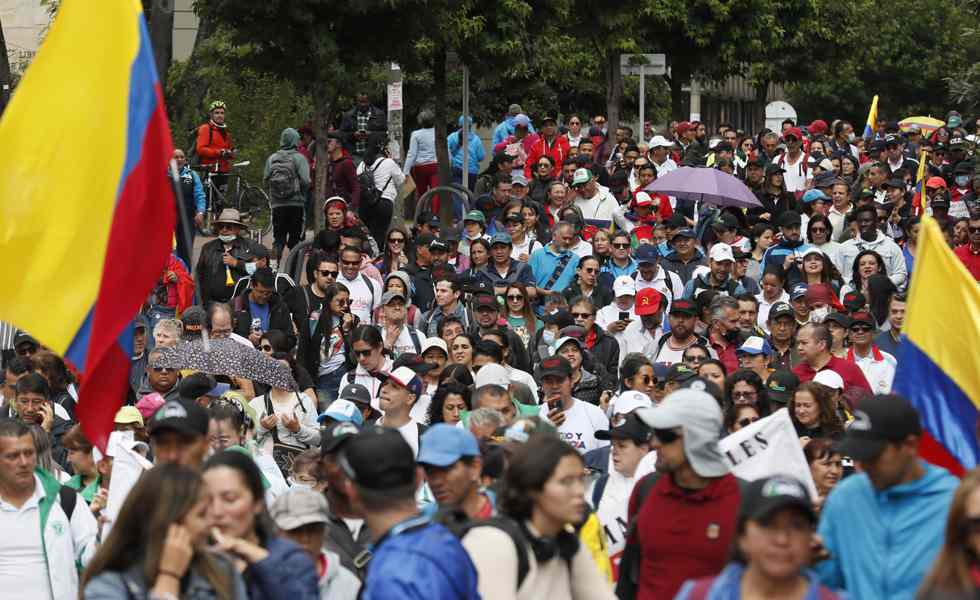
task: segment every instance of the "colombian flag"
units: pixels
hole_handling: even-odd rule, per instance
[[[870,139],[874,134],[876,130],[878,117],[878,106],[879,96],[875,95],[873,98],[866,124],[863,136],[866,139]]]
[[[82,373],[78,415],[88,439],[104,448],[116,412],[125,397],[132,350],[131,321],[160,275],[170,250],[176,215],[166,168],[172,152],[172,142],[140,0],[64,0],[45,41],[14,94],[0,124],[0,244],[5,258],[0,263],[0,317],[31,333],[46,346],[70,360]]]
[[[927,156],[926,151],[922,149],[919,159],[919,165],[916,177],[916,186],[912,202],[913,210],[915,215],[921,215],[926,204],[925,195],[926,172]]]
[[[926,460],[946,468],[958,476],[977,466],[980,460],[976,431],[980,402],[980,289],[965,267],[947,246],[938,224],[931,217],[923,216],[903,330],[904,338],[899,351],[899,365],[893,389],[910,400],[920,413],[924,429],[920,453]]]

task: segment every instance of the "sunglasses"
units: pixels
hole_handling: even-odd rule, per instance
[[[592,317],[592,313],[588,312],[575,312],[571,313],[572,317],[576,319],[587,319]]]
[[[598,270],[598,268],[583,268],[582,270],[587,273],[592,274],[597,272]]]
[[[745,427],[759,420],[757,417],[746,417],[741,419],[736,422],[741,427]]]
[[[682,436],[670,429],[662,429],[654,428],[653,431],[654,437],[663,444],[669,444],[674,442]]]
[[[339,271],[335,270],[318,270],[318,272],[321,276],[326,277],[333,277],[335,278],[339,273]]]
[[[738,391],[732,393],[732,398],[735,400],[745,399],[749,400],[757,398],[757,392],[753,391]]]
[[[536,165],[540,168],[550,168],[551,166],[550,164],[546,162],[543,162]]]
[[[643,375],[641,376],[640,377],[640,381],[645,385],[649,385],[654,382],[654,378],[652,376],[648,375]]]
[[[38,347],[34,346],[28,346],[16,349],[16,354],[20,356],[25,356],[32,355],[38,352]]]
[[[523,300],[525,296],[518,294],[510,294],[505,297],[509,300]]]
[[[968,227],[968,229],[969,233],[973,234],[974,233],[980,233],[980,227]]]
[[[356,349],[353,351],[357,358],[365,358],[371,355],[374,350],[373,349],[363,350],[356,350]]]
[[[625,249],[630,247],[630,243],[615,243],[611,245],[617,249]]]
[[[872,327],[865,325],[855,325],[850,328],[850,331],[854,333],[864,333],[872,331]]]
[[[693,363],[701,363],[707,360],[707,356],[696,355],[698,356],[689,356],[684,359],[685,361]]]
[[[175,371],[176,369],[166,367],[162,367],[156,366],[155,367],[151,367],[152,371],[156,373],[171,372]]]
[[[396,237],[398,238],[389,238],[388,241],[389,243],[396,244],[404,243],[405,239],[400,237]]]

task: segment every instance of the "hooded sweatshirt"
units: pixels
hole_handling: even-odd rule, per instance
[[[264,167],[263,180],[267,185],[271,173],[273,161],[279,157],[286,157],[294,163],[296,176],[299,180],[299,190],[288,199],[275,199],[270,195],[272,208],[283,206],[305,206],[305,197],[311,183],[309,165],[308,161],[298,150],[298,145],[300,138],[299,134],[294,128],[286,128],[281,133],[279,150],[268,157]]]
[[[849,283],[852,278],[854,261],[859,253],[866,249],[873,250],[879,254],[883,260],[886,268],[886,274],[900,291],[904,289],[908,275],[904,255],[901,249],[894,241],[879,230],[876,234],[876,238],[869,242],[860,237],[848,240],[841,244],[840,257],[843,268],[841,274],[845,283]]]
[[[475,176],[479,173],[480,167],[480,163],[485,159],[485,150],[481,139],[479,135],[472,130],[472,118],[469,118],[467,123],[468,165],[467,164],[470,175]],[[451,162],[453,169],[462,170],[463,166],[463,150],[461,136],[461,130],[463,126],[463,117],[461,116],[459,120],[460,129],[449,135],[447,139],[448,148],[451,158]]]

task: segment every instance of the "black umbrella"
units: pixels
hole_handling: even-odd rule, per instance
[[[180,343],[176,348],[162,348],[162,354],[158,361],[159,366],[178,369],[191,369],[214,375],[221,375],[246,379],[261,382],[279,389],[296,390],[298,387],[289,368],[278,361],[255,349],[230,339],[221,338]]]

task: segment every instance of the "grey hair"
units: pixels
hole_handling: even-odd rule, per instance
[[[738,302],[736,299],[729,296],[716,296],[711,302],[709,306],[710,316],[711,321],[714,322],[723,318],[727,309],[731,308],[737,311],[738,309]]]
[[[764,133],[763,139],[766,140],[774,139],[778,141],[780,136],[775,132],[771,131],[765,134]]]
[[[167,318],[159,321],[153,328],[153,333],[159,330],[168,330],[179,338],[182,336],[183,330],[183,326],[182,322],[176,319],[171,319]]]
[[[505,421],[504,416],[498,410],[490,408],[478,408],[469,414],[470,423],[482,428],[489,426],[495,430],[504,425]]]

